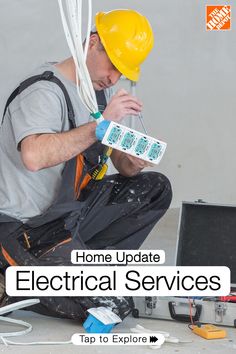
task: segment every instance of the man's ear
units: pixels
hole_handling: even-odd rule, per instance
[[[89,46],[90,49],[97,46],[99,42],[99,38],[97,34],[95,33],[94,33],[90,35]]]

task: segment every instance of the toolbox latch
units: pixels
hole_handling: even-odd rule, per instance
[[[145,297],[145,314],[147,315],[151,315],[153,311],[156,307],[157,299],[156,295],[155,297]]]
[[[224,322],[223,321],[223,317],[225,316],[227,308],[227,304],[225,303],[219,302],[215,302],[215,322],[220,323]]]

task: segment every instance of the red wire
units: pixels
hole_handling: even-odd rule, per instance
[[[188,298],[190,311],[190,316],[191,324],[194,325],[192,314],[192,305],[191,300],[192,299]]]

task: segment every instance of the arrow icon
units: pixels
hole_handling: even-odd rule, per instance
[[[156,343],[158,340],[159,339],[155,336],[150,336],[150,343]]]

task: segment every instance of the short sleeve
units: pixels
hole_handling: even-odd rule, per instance
[[[46,88],[34,88],[27,92],[23,92],[15,98],[13,105],[9,107],[10,117],[16,144],[16,146],[27,136],[35,134],[50,133],[57,133],[62,131],[62,106],[61,101],[56,92],[45,87]]]

